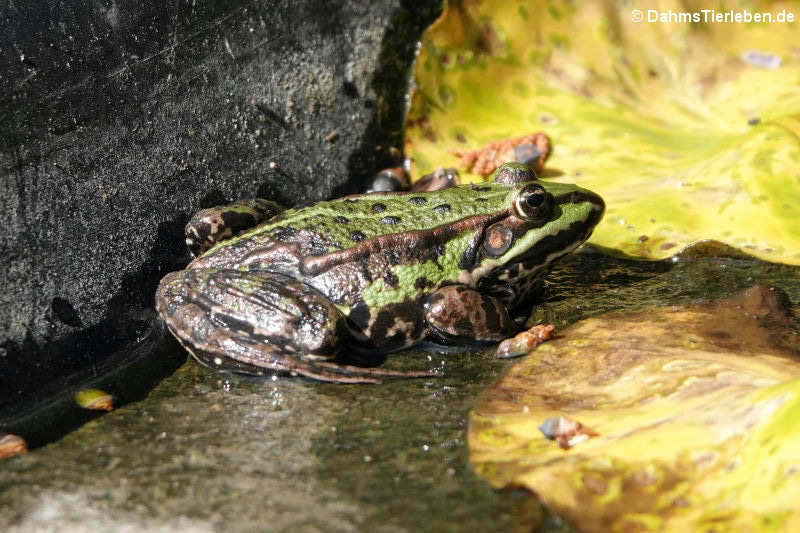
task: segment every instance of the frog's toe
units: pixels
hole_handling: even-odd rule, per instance
[[[275,347],[267,344],[249,344],[236,339],[226,345],[227,351],[225,357],[215,356],[213,351],[209,351],[207,347],[197,348],[193,351],[189,350],[199,362],[213,369],[255,375],[270,375],[278,373],[286,373],[297,376],[301,376],[320,381],[336,383],[379,383],[381,377],[362,372],[351,372],[344,366],[317,360],[306,360],[296,354],[279,353]]]
[[[363,378],[368,381],[363,382],[378,382],[383,379],[400,379],[441,377],[440,372],[423,370],[421,371],[406,371],[348,365],[341,364],[330,362],[319,362],[314,365],[315,369],[323,369],[327,372],[337,376],[344,376],[350,378]]]

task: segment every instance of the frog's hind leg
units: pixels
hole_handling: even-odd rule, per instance
[[[347,383],[374,383],[385,377],[419,377],[432,375],[424,372],[409,373],[337,364],[337,357],[341,342],[347,333],[344,317],[333,304],[313,288],[287,276],[268,272],[215,269],[198,269],[171,273],[162,280],[156,295],[156,307],[177,339],[200,362],[214,369],[261,375],[277,372],[286,372],[324,381]]]
[[[216,244],[253,228],[261,223],[270,219],[286,209],[272,201],[256,198],[240,201],[230,204],[204,209],[196,213],[187,224],[185,228],[186,243],[193,256],[197,257]]]

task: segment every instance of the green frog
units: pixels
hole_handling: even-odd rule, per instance
[[[376,382],[383,378],[430,376],[430,371],[395,371],[376,367],[385,354],[423,343],[452,347],[497,342],[517,333],[529,315],[535,290],[553,263],[587,240],[604,213],[604,201],[596,194],[575,185],[540,181],[527,165],[509,163],[497,168],[490,181],[425,192],[402,192],[355,195],[287,210],[265,200],[251,200],[203,211],[187,225],[187,242],[198,255],[184,270],[166,275],[156,293],[156,308],[180,343],[200,362],[214,369],[261,375],[282,372],[330,382]]]

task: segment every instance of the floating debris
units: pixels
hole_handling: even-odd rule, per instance
[[[551,152],[550,141],[546,134],[541,132],[516,138],[493,141],[481,149],[468,151],[454,151],[453,153],[461,158],[459,165],[469,171],[486,177],[496,170],[502,163],[513,162],[527,164],[537,173],[541,172],[547,159]]]
[[[83,408],[93,410],[99,410],[110,411],[114,410],[113,399],[112,395],[98,389],[85,389],[75,393],[75,400],[78,405]]]
[[[224,37],[223,40],[225,48],[230,57],[235,60],[237,59],[230,42],[227,37]]]
[[[539,429],[547,439],[556,441],[560,448],[567,450],[580,443],[590,438],[598,435],[598,433],[574,419],[564,416],[557,416],[546,419],[539,427]]]
[[[555,327],[553,324],[540,324],[533,327],[501,342],[497,348],[496,355],[499,358],[512,358],[524,355],[528,353],[540,344],[548,340],[552,337]]]
[[[760,68],[772,70],[778,69],[781,65],[781,58],[772,54],[755,50],[748,50],[741,53],[742,60],[749,64]]]
[[[26,441],[20,436],[12,434],[0,433],[0,459],[9,458],[20,454],[27,453],[28,449]]]

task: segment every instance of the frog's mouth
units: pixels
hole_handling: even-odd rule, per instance
[[[583,222],[574,222],[567,228],[555,234],[544,237],[527,250],[514,258],[501,268],[509,268],[515,265],[526,271],[533,271],[540,267],[550,265],[576,249],[591,236],[594,225]]]
[[[515,299],[517,295],[524,295],[528,287],[535,285],[536,281],[547,273],[551,266],[564,256],[572,252],[590,237],[596,223],[594,220],[573,222],[571,225],[555,234],[543,237],[532,246],[507,262],[494,268],[478,281],[478,287],[494,294],[507,301]]]

